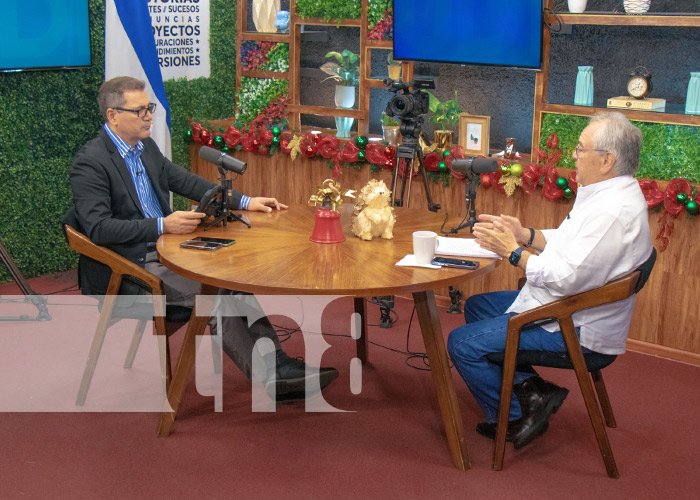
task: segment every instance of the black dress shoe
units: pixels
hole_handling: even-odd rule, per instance
[[[317,393],[322,390],[338,377],[339,373],[334,367],[321,367],[307,375],[306,370],[306,365],[301,359],[291,358],[283,351],[278,351],[276,369],[274,378],[269,379],[264,383],[269,396],[275,395],[276,400],[280,402],[299,399],[304,399]],[[306,389],[307,379],[311,388],[307,395]]]
[[[495,440],[497,426],[496,422],[481,422],[477,424],[476,429],[477,433],[490,439]],[[514,436],[519,429],[523,419],[518,419],[513,421],[509,421],[507,426],[506,437],[506,442],[512,442]]]
[[[514,434],[513,439],[514,448],[518,449],[524,447],[547,430],[549,417],[559,409],[568,394],[568,389],[560,387],[537,376],[533,376],[524,382],[513,387],[520,402],[523,415],[520,429]]]

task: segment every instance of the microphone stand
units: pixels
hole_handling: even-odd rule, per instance
[[[217,168],[220,174],[220,180],[222,189],[221,194],[221,200],[217,216],[210,222],[204,226],[204,230],[210,227],[218,226],[220,222],[224,226],[226,226],[228,221],[236,221],[240,222],[249,228],[252,226],[239,215],[230,211],[229,206],[229,199],[232,188],[232,180],[226,177],[227,171],[220,163]]]
[[[465,202],[468,216],[467,220],[458,226],[451,229],[445,235],[455,234],[460,230],[469,227],[471,232],[473,233],[473,226],[479,221],[476,217],[475,203],[476,197],[476,186],[471,177],[468,174],[465,191]]]

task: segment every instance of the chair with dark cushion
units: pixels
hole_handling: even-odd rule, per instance
[[[154,300],[150,303],[135,303],[127,307],[118,307],[117,299],[122,280],[129,279],[154,296],[164,296],[163,285],[161,279],[118,254],[104,247],[95,244],[85,235],[73,226],[78,226],[72,208],[64,219],[64,230],[69,246],[75,251],[107,266],[111,269],[111,276],[106,294],[98,305],[100,314],[76,400],[76,406],[84,406],[107,330],[121,319],[134,319],[138,321],[124,365],[126,369],[132,366],[147,321],[153,321],[155,333],[165,339],[165,349],[161,349],[161,368],[167,392],[171,377],[171,367],[168,337],[189,321],[192,309],[180,306],[164,305],[164,300]],[[215,370],[220,372],[220,366],[216,365]]]
[[[573,324],[572,315],[578,311],[625,299],[639,292],[647,281],[656,260],[656,250],[652,248],[652,252],[647,261],[634,271],[595,289],[562,299],[513,316],[509,320],[505,351],[487,355],[489,361],[503,365],[503,378],[500,401],[510,403],[516,366],[539,366],[574,370],[582,393],[603,459],[609,476],[617,479],[619,475],[593,389],[594,385],[607,426],[614,428],[616,423],[601,371],[615,360],[617,356],[597,353],[583,353]],[[568,349],[567,353],[539,351],[518,350],[521,330],[553,322],[558,322]],[[500,404],[493,463],[493,470],[502,470],[505,450],[505,443],[510,404]]]

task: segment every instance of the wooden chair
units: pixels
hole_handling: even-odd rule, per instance
[[[503,365],[503,379],[501,391],[493,465],[493,470],[502,470],[504,457],[507,427],[514,375],[517,365],[574,369],[603,459],[609,477],[618,478],[619,474],[593,389],[594,384],[606,423],[610,427],[617,427],[602,375],[601,370],[613,362],[617,356],[594,353],[583,354],[571,315],[578,311],[626,299],[640,291],[648,279],[656,259],[656,251],[654,248],[648,260],[634,271],[601,287],[550,303],[513,316],[509,319],[505,352],[490,354],[487,359]],[[553,321],[558,322],[569,353],[519,350],[520,333],[524,329]]]
[[[76,400],[76,406],[84,406],[107,330],[121,319],[134,319],[138,320],[124,364],[124,368],[131,368],[148,320],[153,320],[155,333],[165,339],[165,349],[159,349],[161,356],[161,371],[163,375],[166,393],[169,387],[171,376],[171,365],[168,337],[189,321],[192,309],[188,307],[164,305],[163,285],[161,279],[109,249],[96,245],[86,236],[69,224],[64,223],[64,231],[70,247],[75,251],[108,266],[112,272],[107,291],[103,301],[99,304],[100,314]],[[139,303],[126,307],[119,307],[116,302],[122,281],[125,277],[134,281],[151,293],[155,297],[152,304]],[[215,370],[218,374],[222,370],[218,363],[220,356],[215,356]]]

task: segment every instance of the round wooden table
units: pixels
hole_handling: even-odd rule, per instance
[[[258,294],[313,295],[347,295],[355,297],[355,310],[365,317],[365,297],[412,293],[441,410],[453,463],[461,470],[469,469],[468,452],[464,441],[461,417],[453,385],[433,292],[437,288],[446,287],[491,272],[500,260],[478,259],[480,266],[476,271],[451,268],[434,269],[395,266],[396,262],[412,252],[412,233],[417,230],[431,230],[439,233],[444,215],[418,209],[396,208],[396,222],[393,240],[376,239],[364,241],[353,236],[350,228],[352,205],[346,203],[341,210],[341,224],[346,241],[334,244],[322,244],[309,241],[315,222],[315,208],[296,204],[287,210],[270,213],[245,212],[241,214],[253,226],[249,229],[238,221],[230,222],[224,227],[212,228],[185,235],[165,234],[158,239],[157,249],[161,263],[170,269],[202,284],[201,295],[217,294],[217,287]],[[194,365],[196,335],[203,334],[208,318],[208,311],[194,311],[188,326],[168,394],[171,411],[163,412],[158,433],[163,437],[169,435],[182,396]],[[210,236],[236,239],[236,244],[214,251],[184,249],[179,246],[181,242],[195,236]],[[358,343],[358,357],[365,363],[367,359],[367,334],[364,320]],[[445,227],[452,227],[460,221],[450,220]]]

